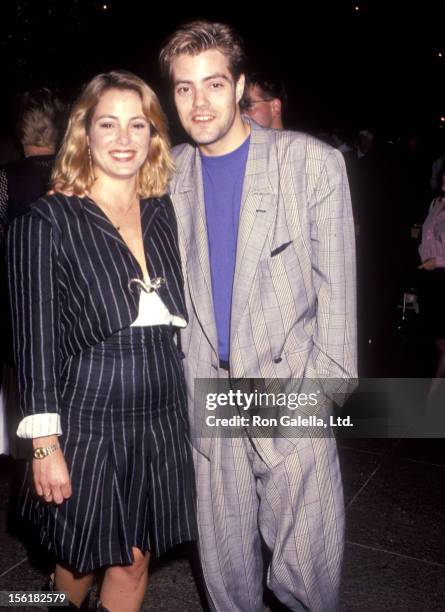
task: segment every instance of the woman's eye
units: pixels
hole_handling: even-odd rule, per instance
[[[133,127],[139,130],[142,129],[144,129],[146,126],[146,124],[142,122],[138,123],[133,124]]]
[[[100,124],[101,129],[102,128],[106,128],[108,129],[113,127],[113,124],[110,122],[104,122]]]

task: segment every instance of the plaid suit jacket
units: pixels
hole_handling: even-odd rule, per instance
[[[230,353],[230,371],[233,378],[258,378],[290,380],[294,378],[347,379],[356,378],[356,302],[354,225],[345,166],[340,152],[308,135],[295,132],[264,129],[251,122],[251,138],[243,188],[232,299]],[[185,279],[187,305],[190,321],[182,335],[193,437],[198,450],[210,458],[212,451],[212,437],[204,433],[202,397],[194,398],[194,380],[219,377],[216,328],[213,309],[201,164],[198,148],[188,145],[181,145],[173,149],[177,168],[170,190],[178,221],[179,239]],[[281,435],[271,438],[254,438],[255,445],[264,460],[273,465],[294,449],[298,441]]]

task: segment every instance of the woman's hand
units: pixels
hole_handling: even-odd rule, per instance
[[[419,267],[418,265],[418,269],[433,270],[437,268],[436,262],[436,258],[435,257],[425,260]]]
[[[44,501],[48,503],[52,502],[60,504],[72,495],[71,482],[67,466],[61,449],[60,448],[43,459],[33,459],[32,463],[33,477],[35,489],[38,495],[42,497]],[[58,444],[58,438],[56,435],[33,439],[33,448],[44,447],[54,444]]]

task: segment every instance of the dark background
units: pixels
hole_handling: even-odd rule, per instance
[[[166,35],[180,23],[194,17],[230,22],[239,30],[245,40],[252,67],[272,69],[284,78],[289,92],[290,102],[287,126],[317,133],[340,127],[350,131],[367,127],[394,138],[413,131],[440,138],[443,134],[440,117],[445,115],[443,88],[445,72],[445,40],[444,42],[445,2],[440,0],[418,2],[339,0],[283,3],[271,0],[266,4],[213,2],[202,4],[183,1],[178,9],[172,2],[136,2],[132,0],[61,0],[16,1],[7,0],[2,5],[0,32],[0,52],[2,71],[2,93],[0,103],[0,132],[7,130],[15,107],[15,93],[28,88],[43,85],[59,88],[69,101],[74,97],[82,83],[101,71],[117,68],[131,69],[148,81],[160,95],[172,122],[173,140],[181,138],[169,100],[168,88],[160,79],[157,61],[158,52]]]

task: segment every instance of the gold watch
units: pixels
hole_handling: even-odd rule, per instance
[[[33,450],[33,457],[36,459],[42,459],[50,455],[60,448],[60,444],[55,443],[45,447],[39,447]]]

